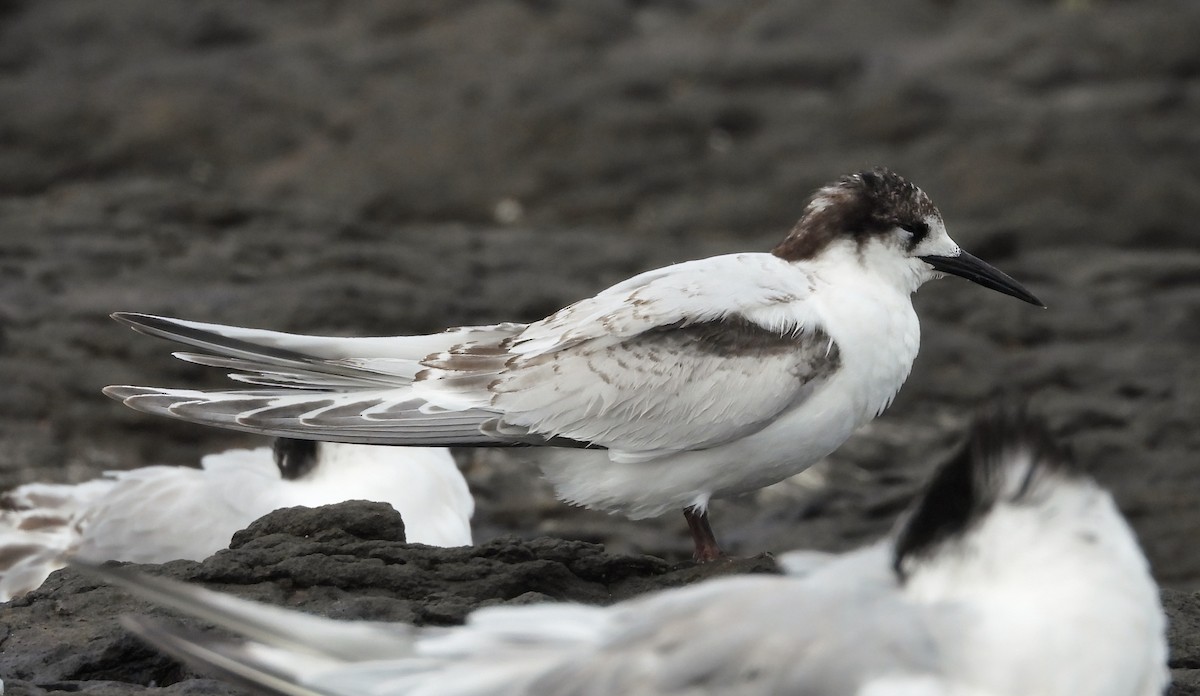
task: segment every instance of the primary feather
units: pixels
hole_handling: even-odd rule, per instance
[[[797,305],[808,292],[802,283],[788,289],[787,262],[766,254],[741,254],[696,261],[645,273],[533,324],[467,328],[429,336],[383,338],[333,339],[227,327],[138,314],[113,315],[135,329],[209,351],[216,355],[176,354],[183,360],[235,370],[231,378],[264,388],[209,393],[187,390],[110,387],[105,392],[136,409],[199,422],[271,434],[389,444],[524,444],[564,440],[612,450],[614,459],[652,459],[663,454],[724,444],[757,430],[802,399],[838,365],[837,346],[816,326],[808,327],[780,305]],[[728,277],[725,283],[712,283],[714,273]]]

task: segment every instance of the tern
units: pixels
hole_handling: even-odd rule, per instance
[[[274,509],[297,506],[313,507],[357,499],[386,502],[402,514],[408,542],[439,546],[466,546],[472,543],[470,520],[475,503],[450,453],[444,448],[399,448],[278,439],[272,448],[236,449],[201,457],[201,468],[159,465],[106,473],[103,477],[77,484],[29,483],[0,496],[0,603],[39,587],[49,574],[73,557],[93,561],[116,560],[157,564],[178,559],[201,560],[228,546],[233,534]]]
[[[948,235],[940,213],[923,191],[895,173],[881,169],[846,176],[815,193],[795,227],[770,253],[737,253],[680,263],[637,275],[536,322],[457,328],[433,335],[347,338],[308,336],[120,312],[112,316],[138,331],[202,350],[174,354],[185,361],[234,370],[230,377],[251,388],[217,392],[111,385],[104,392],[134,409],[206,424],[279,436],[389,445],[547,445],[573,449],[541,462],[543,472],[564,501],[640,519],[683,508],[700,561],[722,555],[706,515],[710,499],[747,493],[797,474],[837,449],[856,429],[885,410],[907,377],[919,346],[919,324],[910,296],[922,283],[949,273],[1042,307],[1036,297],[1007,275],[961,249]]]
[[[106,566],[95,571],[141,596],[233,631],[241,640],[187,629],[162,619],[124,617],[123,622],[148,642],[205,671],[261,692],[297,696],[468,694],[565,696],[766,694],[1004,696],[1161,696],[1169,680],[1165,615],[1146,560],[1110,495],[1057,448],[1039,423],[1014,411],[997,411],[977,421],[966,447],[942,466],[891,535],[876,544],[832,558],[802,576],[746,576],[717,578],[604,607],[558,604],[489,607],[475,611],[461,627],[420,628],[402,624],[338,621],[248,601],[187,584]]]

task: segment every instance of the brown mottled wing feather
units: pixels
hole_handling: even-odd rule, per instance
[[[120,315],[122,320],[139,330],[202,349],[210,355],[180,354],[183,359],[236,371],[232,378],[263,388],[220,392],[116,386],[104,391],[131,407],[196,422],[281,436],[376,444],[442,445],[459,444],[580,444],[612,449],[615,461],[638,461],[729,442],[758,430],[820,388],[839,365],[840,354],[806,302],[813,280],[786,262],[768,254],[735,254],[684,263],[644,273],[527,326],[512,324],[462,329],[431,336],[355,339],[304,337],[140,315]]]
[[[642,333],[615,345],[581,346],[512,363],[500,381],[491,387],[494,407],[506,414],[499,425],[549,433],[614,449],[613,458],[629,461],[653,458],[680,450],[709,448],[756,432],[823,384],[841,362],[838,348],[824,332],[816,330],[779,334],[737,316],[698,324],[666,326]]]
[[[614,461],[642,461],[681,451],[713,447],[755,432],[820,388],[841,363],[838,347],[821,328],[805,299],[811,291],[809,279],[782,260],[765,254],[737,254],[689,262],[645,273],[570,306],[491,347],[466,346],[427,359],[414,384],[414,393],[431,402],[462,409],[483,408],[502,415],[487,429],[501,436],[532,434],[562,437],[610,449]]]

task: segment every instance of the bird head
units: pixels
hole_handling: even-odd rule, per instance
[[[941,646],[950,662],[958,655],[992,655],[996,659],[977,665],[972,677],[1002,693],[1080,693],[1161,694],[1167,680],[1165,620],[1157,589],[1137,540],[1106,490],[1078,467],[1068,452],[1055,445],[1043,425],[1018,410],[998,408],[978,418],[967,443],[934,477],[893,538],[893,567],[907,599],[928,606],[931,616],[964,628]]]
[[[880,168],[846,176],[816,192],[789,236],[772,251],[775,255],[789,261],[819,261],[824,258],[853,258],[886,276],[893,276],[911,291],[925,282],[946,274],[957,275],[983,286],[1039,306],[1044,306],[1041,301],[1011,277],[963,250],[948,234],[940,213],[929,198],[920,188],[889,170]]]

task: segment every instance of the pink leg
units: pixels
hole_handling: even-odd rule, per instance
[[[695,547],[693,559],[700,563],[709,562],[725,557],[720,549],[710,525],[706,511],[699,512],[694,508],[685,508],[683,512],[691,532]]]

